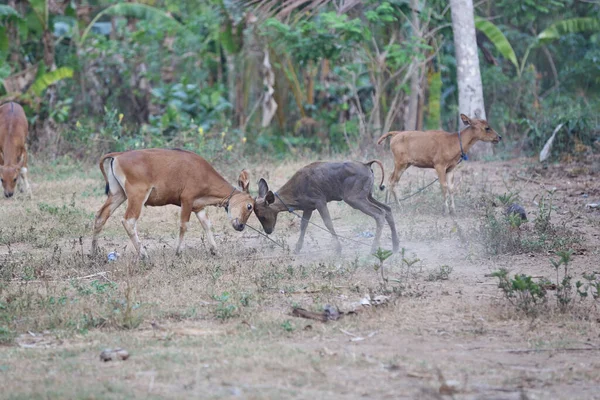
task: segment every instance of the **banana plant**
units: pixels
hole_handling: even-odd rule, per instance
[[[6,53],[9,49],[9,42],[10,42],[6,26],[4,23],[6,22],[18,20],[19,21],[23,19],[17,11],[13,8],[7,5],[0,5],[0,53]]]
[[[159,21],[165,23],[167,27],[176,29],[177,30],[184,30],[185,27],[165,12],[157,8],[139,3],[118,3],[104,9],[95,16],[85,29],[80,37],[79,44],[84,43],[92,27],[98,20],[104,16],[113,16],[130,17],[138,19],[153,21]]]
[[[506,37],[497,26],[491,22],[481,18],[477,17],[475,21],[476,28],[486,36],[503,56],[512,62],[516,69],[518,76],[521,76],[525,68],[529,55],[533,49],[547,44],[567,34],[586,32],[600,31],[600,19],[592,17],[574,18],[556,22],[538,34],[527,48],[520,62],[518,62],[516,55],[512,46]]]
[[[69,67],[61,67],[52,71],[46,72],[42,74],[36,79],[27,92],[28,95],[34,95],[40,97],[45,89],[46,89],[53,84],[63,79],[72,78],[73,74],[73,69]]]

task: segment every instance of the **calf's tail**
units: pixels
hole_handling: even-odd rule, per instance
[[[386,138],[395,134],[399,132],[393,131],[391,132],[389,132],[383,135],[378,139],[377,144],[380,145]]]
[[[370,167],[371,167],[372,164],[375,163],[379,165],[382,173],[381,182],[378,189],[383,190],[385,189],[385,185],[383,185],[384,180],[385,176],[383,165],[380,161],[375,159],[367,162],[363,164]]]

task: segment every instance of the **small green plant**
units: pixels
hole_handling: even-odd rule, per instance
[[[453,270],[453,268],[447,265],[442,265],[437,269],[431,272],[430,273],[428,277],[425,279],[428,281],[433,281],[448,280],[450,275]]]
[[[595,272],[589,275],[587,274],[583,274],[583,278],[585,282],[577,281],[576,286],[577,292],[582,300],[588,297],[588,293],[591,293],[593,299],[597,301],[600,297],[600,280]]]
[[[546,195],[542,195],[538,203],[538,210],[537,215],[534,221],[534,225],[536,233],[540,235],[551,233],[552,228],[551,219],[551,215],[553,204],[553,199],[554,191],[548,191]]]
[[[505,193],[501,195],[498,195],[497,198],[500,203],[505,206],[513,202],[518,201],[519,197],[518,193],[514,192],[508,192],[510,193]]]
[[[374,267],[375,271],[379,271],[381,272],[381,276],[384,287],[385,288],[387,281],[388,281],[384,273],[384,263],[391,255],[392,257],[393,252],[389,250],[384,250],[380,246],[374,254],[373,252],[373,256],[379,260],[379,264],[375,264]]]
[[[244,307],[248,307],[252,298],[252,295],[249,293],[245,292],[241,294],[239,300],[240,304]]]
[[[499,278],[499,287],[503,291],[505,298],[519,310],[530,316],[535,317],[538,313],[538,306],[545,303],[546,299],[546,292],[541,285],[533,281],[533,277],[522,274],[517,274],[512,278],[509,277],[508,270],[503,268],[493,273],[492,276]]]
[[[231,297],[228,292],[224,292],[220,295],[214,295],[212,298],[218,302],[218,304],[214,312],[216,317],[222,320],[226,320],[232,318],[236,316],[237,307],[229,302]]]
[[[550,260],[550,261],[556,272],[556,284],[557,290],[556,294],[558,307],[563,312],[567,310],[572,301],[572,278],[568,269],[572,254],[573,254],[572,250],[568,250],[564,251],[559,251],[555,254],[559,256],[559,260]],[[564,265],[564,270],[562,279],[559,279],[560,267]]]
[[[293,332],[295,329],[294,325],[292,324],[290,320],[285,320],[281,325],[284,331],[289,332]]]

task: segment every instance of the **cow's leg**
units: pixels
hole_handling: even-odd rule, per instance
[[[377,206],[385,212],[385,218],[387,222],[390,227],[392,236],[393,252],[395,253],[400,250],[399,241],[398,235],[396,230],[395,223],[392,212],[390,207],[384,204],[373,198],[371,193],[369,193],[368,200]]]
[[[329,231],[333,236],[336,243],[336,252],[341,252],[341,244],[335,231],[332,222],[327,206],[327,203],[323,203],[317,207],[318,212],[323,220],[325,225]]]
[[[376,223],[376,232],[373,244],[372,245],[371,252],[376,252],[379,246],[385,218],[385,211],[368,199],[368,197],[363,194],[356,195],[351,195],[343,200],[352,207],[359,210],[375,219]]]
[[[180,227],[179,240],[178,245],[176,250],[176,254],[180,254],[183,249],[184,245],[184,236],[187,230],[187,226],[189,222],[192,210],[191,204],[187,203],[181,203]]]
[[[207,236],[208,241],[211,249],[211,253],[215,254],[217,247],[211,228],[211,222],[208,217],[205,209],[201,209],[197,210],[193,210],[195,214],[202,226]]]
[[[447,172],[447,181],[449,194],[451,203],[450,204],[450,214],[455,214],[454,190],[454,176],[455,170],[453,169]]]
[[[23,161],[23,167],[21,167],[20,172],[20,177],[22,182],[20,182],[20,187],[19,185],[20,192],[23,192],[23,185],[25,189],[30,198],[33,198],[32,192],[28,179],[27,157],[26,151],[23,155],[24,160]]]
[[[121,190],[115,194],[109,193],[108,197],[103,205],[97,213],[94,222],[92,245],[92,253],[96,253],[97,249],[97,239],[99,234],[103,228],[108,219],[121,204],[126,200],[126,194]]]
[[[131,191],[128,187],[127,192],[129,196],[127,208],[124,216],[122,220],[123,225],[136,249],[139,256],[146,259],[147,254],[144,248],[143,248],[137,232],[137,221],[140,217],[143,204],[145,203],[152,190],[152,188],[146,190],[142,189],[132,188]]]
[[[302,217],[300,231],[300,235],[298,241],[296,245],[295,252],[298,253],[300,252],[303,246],[304,237],[306,232],[307,227],[312,214],[313,210],[305,210]]]
[[[397,184],[404,172],[409,166],[408,164],[395,161],[395,165],[394,170],[389,179],[389,186],[388,190],[386,194],[386,203],[389,203],[390,199],[390,193],[395,204],[399,205],[399,201],[396,193],[395,188]]]
[[[442,193],[444,200],[444,213],[447,214],[449,213],[448,194],[448,189],[446,172],[446,168],[442,166],[436,166],[435,169],[438,175],[439,180],[441,187]]]

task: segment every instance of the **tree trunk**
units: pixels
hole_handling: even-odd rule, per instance
[[[419,83],[420,77],[420,68],[416,67],[412,69],[412,73],[410,81],[410,94],[407,109],[404,116],[404,130],[416,130],[418,123],[418,114],[420,87]],[[419,4],[419,0],[411,0],[410,5],[411,5],[412,13],[413,36],[419,38],[421,37],[419,16],[418,17]],[[419,60],[414,60],[413,63],[418,64]]]
[[[54,40],[51,29],[52,28],[48,27],[44,30],[42,39],[44,50],[44,63],[48,71],[51,71],[55,69],[54,61],[55,57],[54,50]]]
[[[479,65],[477,41],[474,21],[473,0],[450,0],[456,57],[458,87],[459,91],[459,112],[473,118],[486,119],[481,77]],[[492,154],[492,148],[490,143],[478,142],[471,150],[472,158],[480,158]]]

